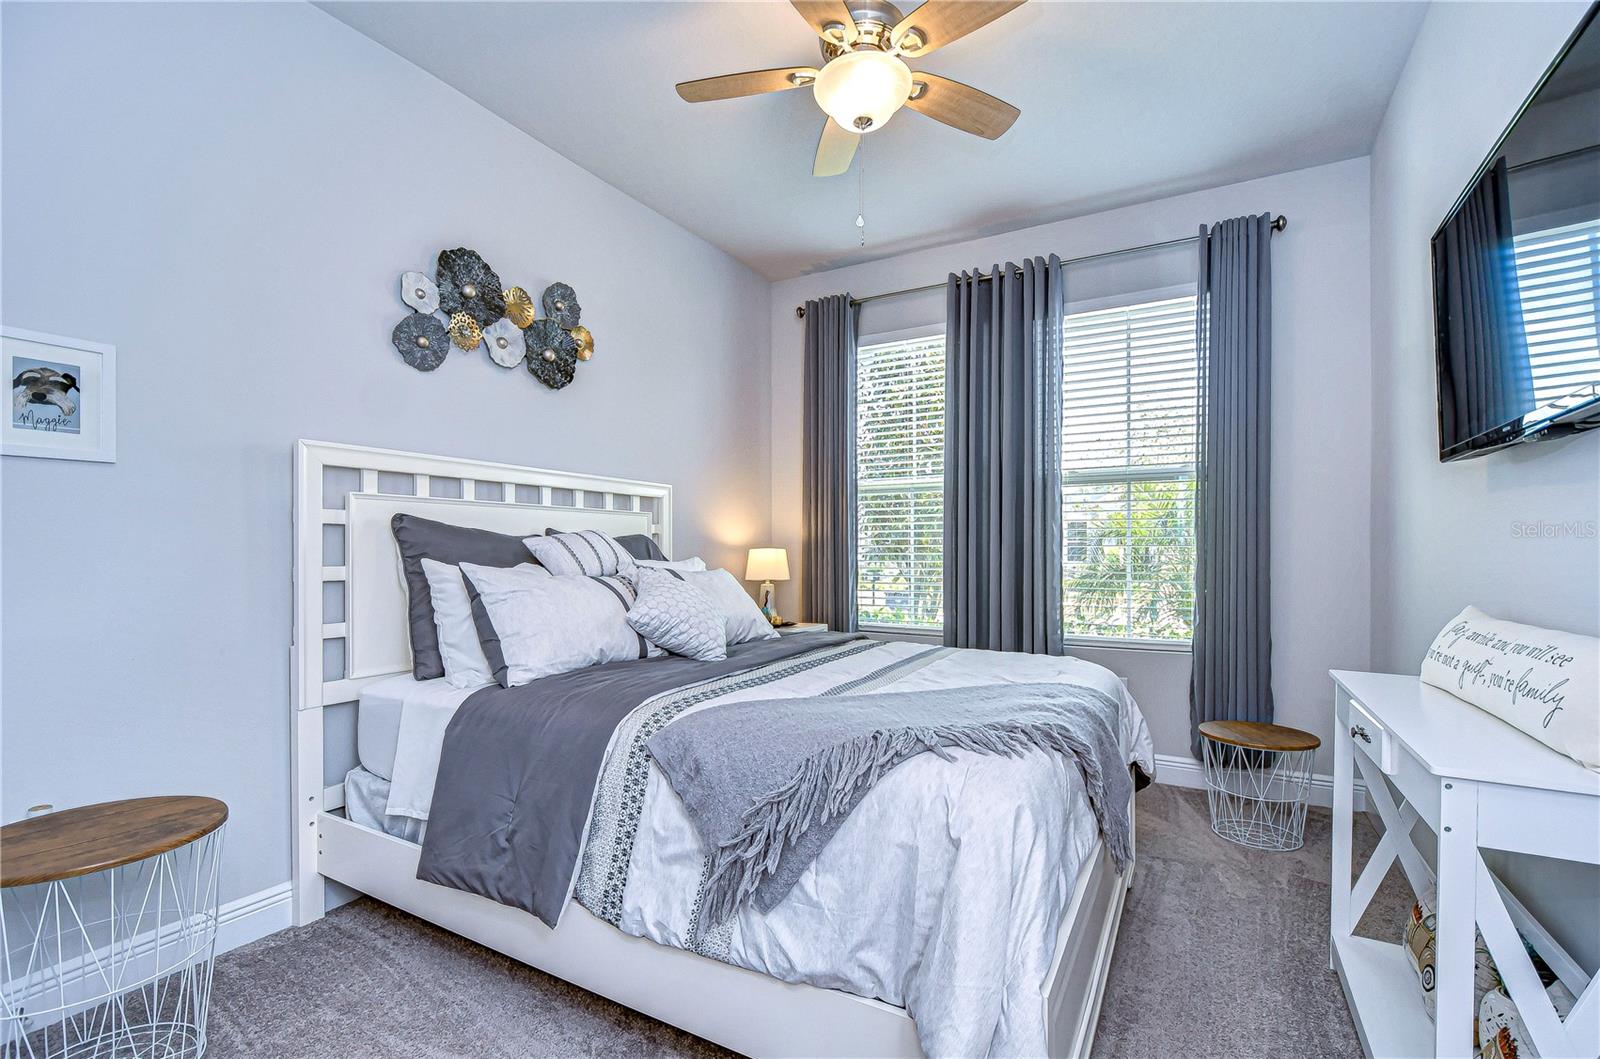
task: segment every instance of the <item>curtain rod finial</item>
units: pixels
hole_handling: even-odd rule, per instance
[[[1273,220],[1270,226],[1273,231],[1281,232],[1286,229],[1288,222],[1286,215],[1278,215]]]
[[[797,306],[795,310],[795,315],[797,319],[802,319],[806,316],[805,306]]]

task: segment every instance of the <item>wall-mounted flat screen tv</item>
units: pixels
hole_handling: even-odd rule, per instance
[[[1600,426],[1600,146],[1600,4],[1594,5],[1432,239],[1440,460],[1480,456],[1501,447]]]

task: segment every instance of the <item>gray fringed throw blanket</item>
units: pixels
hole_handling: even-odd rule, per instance
[[[701,922],[718,924],[750,901],[765,913],[781,900],[863,797],[889,771],[911,757],[929,751],[949,760],[951,748],[1015,757],[1037,747],[1066,756],[1079,766],[1104,839],[1120,872],[1131,859],[1129,803],[1133,784],[1119,750],[1118,704],[1097,690],[1062,684],[1000,684],[921,691],[738,702],[685,714],[648,740],[649,751],[680,798],[709,851],[711,862]]]

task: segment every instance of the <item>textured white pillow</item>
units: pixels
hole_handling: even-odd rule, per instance
[[[676,570],[682,572],[701,572],[707,569],[704,560],[698,557],[691,557],[686,559],[676,561],[639,559],[635,561],[640,567],[653,568],[663,570]]]
[[[526,567],[496,568],[464,563],[460,567],[477,592],[504,664],[494,677],[505,687],[518,686],[539,678],[607,662],[648,657],[652,646],[625,620],[636,595],[631,582],[619,577],[601,578],[550,576],[545,572],[529,573]]]
[[[463,689],[479,687],[495,682],[480,642],[472,614],[467,589],[458,566],[423,557],[420,562],[429,587],[439,648],[446,680],[453,687]],[[530,563],[517,567],[548,577],[548,573]]]
[[[704,661],[726,659],[726,621],[720,607],[700,589],[666,572],[647,568],[641,570],[638,597],[627,618],[630,625],[652,643],[672,653]]]
[[[556,576],[622,576],[632,580],[637,576],[636,560],[620,543],[607,534],[594,530],[526,537],[522,543],[540,563]]]
[[[1428,650],[1420,667],[1421,679],[1492,714],[1543,743],[1589,767],[1600,770],[1600,638],[1558,631],[1496,619],[1470,605],[1445,625]]]
[[[749,641],[775,638],[779,635],[754,601],[730,572],[723,568],[702,572],[680,572],[685,581],[705,593],[716,603],[723,613],[726,625],[726,642],[730,645]]]

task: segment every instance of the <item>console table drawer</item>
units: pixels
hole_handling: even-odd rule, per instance
[[[1385,775],[1393,775],[1395,767],[1395,745],[1388,728],[1357,700],[1352,697],[1349,701],[1349,724],[1347,733],[1358,750],[1374,761]]]

